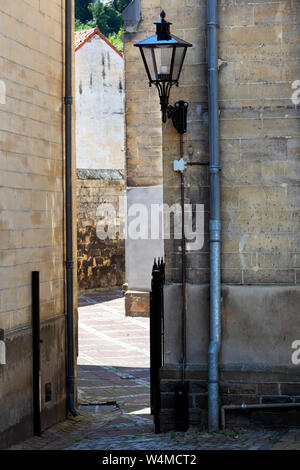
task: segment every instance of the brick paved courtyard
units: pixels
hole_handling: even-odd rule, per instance
[[[120,291],[116,291],[80,297],[79,334],[80,353],[78,360],[78,385],[79,401],[82,408],[96,406],[97,411],[101,412],[105,406],[113,407],[110,421],[106,427],[106,431],[109,435],[111,429],[115,433],[132,433],[139,431],[152,431],[152,418],[150,414],[149,388],[150,384],[149,369],[150,356],[149,351],[149,319],[125,317],[124,310],[124,299]]]
[[[251,450],[266,449],[300,449],[300,427],[288,430],[231,431],[214,433],[202,432],[192,429],[187,434],[171,432],[163,435],[154,435],[149,405],[149,319],[125,317],[124,300],[121,291],[95,293],[79,297],[79,342],[78,375],[79,417],[71,418],[45,431],[41,437],[34,437],[10,449],[42,449],[118,450],[135,449],[170,450],[247,449]]]

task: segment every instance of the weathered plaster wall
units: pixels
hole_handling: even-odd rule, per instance
[[[63,103],[64,1],[19,1],[17,8],[14,1],[1,2],[0,11],[1,32],[0,37],[0,80],[5,84],[6,96],[0,104],[0,329],[4,329],[4,338],[6,346],[6,365],[0,365],[0,375],[1,447],[32,434],[32,349],[31,316],[31,271],[40,270],[42,360],[41,372],[42,386],[42,428],[65,417],[65,328],[64,305],[64,234],[63,167],[64,163],[63,146]],[[44,398],[45,392],[44,387],[47,382],[52,382],[52,400],[45,405]]]
[[[158,220],[151,218],[151,204],[161,204],[163,197],[162,187],[147,186],[147,187],[127,188],[127,226],[128,230],[126,244],[126,279],[129,289],[135,289],[141,291],[145,291],[149,292],[151,288],[151,277],[154,255],[156,258],[164,256],[163,233],[163,229],[162,224],[157,224]],[[131,235],[130,231],[131,227],[131,223],[136,221],[136,215],[140,214],[138,205],[141,205],[147,211],[145,219],[140,219],[145,221],[148,227],[148,238],[142,239],[134,239]],[[157,239],[151,239],[151,226],[153,231],[157,233]]]
[[[104,204],[112,204],[123,223],[124,215],[119,214],[119,198],[124,198],[125,182],[125,168],[124,145],[125,138],[124,119],[124,79],[123,58],[96,34],[76,52],[76,141],[77,163],[77,214],[78,236],[78,285],[81,290],[100,288],[109,288],[120,287],[124,282],[125,260],[125,248],[124,235],[119,233],[116,240],[100,240],[97,235],[96,228],[100,219],[97,215],[97,210]]]
[[[240,286],[223,284],[222,295],[222,318],[223,344],[220,358],[221,364],[235,368],[241,367],[242,364],[254,367],[274,366],[287,367],[293,366],[291,359],[293,350],[291,346],[295,338],[295,332],[291,325],[299,325],[298,299],[300,295],[300,289],[296,286]],[[207,333],[209,329],[209,285],[203,285],[187,284],[187,363],[206,366],[209,341]],[[179,363],[181,356],[181,287],[176,284],[166,285],[164,291],[164,300],[166,309],[165,318],[165,330],[167,334],[165,344],[165,363],[169,365]],[[251,299],[255,299],[255,305],[249,314]],[[295,370],[300,368],[295,366]]]
[[[123,72],[123,58],[115,51],[101,38],[96,34],[76,52],[76,132],[77,168],[90,169],[124,169],[124,137]]]

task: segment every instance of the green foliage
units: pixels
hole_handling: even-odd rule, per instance
[[[75,0],[75,18],[84,24],[91,20],[92,20],[93,16],[91,11],[89,8],[90,3],[92,3],[92,0]]]
[[[108,36],[109,41],[115,46],[118,50],[123,51],[123,44],[122,35],[124,31],[123,28],[121,28],[118,33],[113,33]]]
[[[122,20],[121,16],[119,12],[115,10],[113,3],[110,2],[105,4],[102,3],[101,0],[97,0],[91,8],[92,12],[94,21],[103,35],[108,36],[109,34],[118,33],[122,25]]]
[[[102,34],[104,34],[117,49],[123,51],[123,45],[122,36],[123,32],[123,23],[121,14],[125,7],[129,4],[131,0],[111,0],[105,3],[100,0],[92,1],[94,0],[75,0],[75,30],[78,31],[93,28],[97,26]]]
[[[96,25],[93,20],[90,21],[84,24],[79,19],[75,19],[75,31],[78,31],[90,29],[96,27]]]

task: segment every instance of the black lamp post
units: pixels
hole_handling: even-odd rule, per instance
[[[178,85],[187,49],[193,45],[175,36],[170,33],[170,27],[171,23],[165,20],[165,12],[161,11],[161,20],[156,22],[156,33],[153,35],[135,44],[136,47],[139,47],[146,71],[149,81],[149,87],[153,84],[157,87],[159,93],[162,115],[162,121],[166,122],[167,116],[172,118],[174,124],[178,132],[182,133],[186,132],[186,118],[188,103],[180,101],[173,107],[169,105],[170,91],[173,85]]]

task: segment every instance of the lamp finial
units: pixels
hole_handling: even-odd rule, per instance
[[[165,19],[166,14],[164,10],[163,9],[160,15],[163,22],[164,20],[165,22],[164,18]]]

